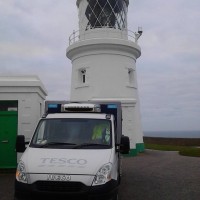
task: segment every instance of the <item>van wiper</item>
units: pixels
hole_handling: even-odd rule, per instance
[[[105,147],[109,147],[110,145],[105,144],[91,143],[82,143],[84,144],[80,144],[73,147],[73,149],[78,149],[83,147],[92,146],[98,146]]]
[[[40,148],[49,147],[47,146],[61,145],[77,145],[73,143],[56,142],[50,142],[45,144],[44,144],[40,146]]]

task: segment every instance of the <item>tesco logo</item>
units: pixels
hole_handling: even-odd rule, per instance
[[[41,164],[44,165],[79,165],[83,166],[87,164],[87,160],[83,159],[79,159],[71,158],[72,159],[66,158],[41,158]]]

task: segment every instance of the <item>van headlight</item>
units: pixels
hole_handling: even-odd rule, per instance
[[[95,186],[104,184],[111,180],[111,176],[112,164],[110,163],[103,165],[99,170],[96,175],[93,181],[93,184],[91,185]]]
[[[21,160],[18,164],[18,166],[16,172],[16,177],[17,181],[24,183],[27,183],[27,176],[25,168],[25,165]]]

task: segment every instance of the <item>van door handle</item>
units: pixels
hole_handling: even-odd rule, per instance
[[[8,143],[10,141],[7,140],[5,140],[0,142],[4,143]]]

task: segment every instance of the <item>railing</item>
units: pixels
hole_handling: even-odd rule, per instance
[[[120,39],[129,40],[133,42],[137,43],[138,40],[140,35],[138,35],[140,34],[135,32],[125,29],[127,30],[122,30],[107,28],[96,28],[94,29],[85,30],[81,30],[73,31],[74,32],[70,35],[69,40],[69,45],[71,45],[79,41],[82,41],[90,39],[99,38],[105,38]]]

